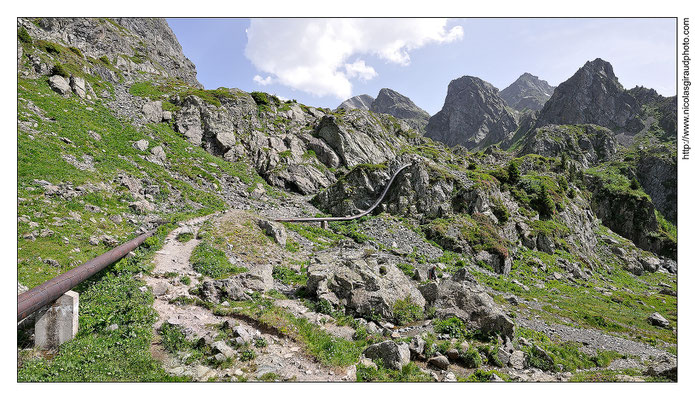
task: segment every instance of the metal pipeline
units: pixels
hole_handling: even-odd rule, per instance
[[[382,202],[395,179],[403,169],[413,165],[409,163],[400,167],[393,175],[377,201],[367,210],[356,215],[344,217],[320,217],[298,218],[283,218],[273,219],[277,222],[312,222],[335,221],[347,221],[357,219],[370,213]]]
[[[56,277],[28,291],[18,295],[17,315],[18,321],[20,321],[42,307],[51,303],[60,297],[66,292],[103,269],[119,260],[136,248],[155,233],[156,228],[139,236],[127,242]]]

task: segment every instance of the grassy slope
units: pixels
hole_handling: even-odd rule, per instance
[[[126,212],[133,195],[114,184],[115,191],[101,190],[69,200],[46,196],[34,179],[46,180],[53,184],[69,182],[73,185],[109,183],[120,173],[157,182],[162,192],[153,203],[163,205],[173,188],[181,193],[181,199],[173,204],[162,217],[176,221],[224,209],[226,205],[220,194],[199,189],[207,182],[217,183],[222,174],[237,176],[246,183],[264,182],[246,164],[227,163],[197,147],[191,146],[166,124],[155,124],[139,129],[115,117],[106,105],[98,100],[93,104],[86,104],[75,96],[63,98],[49,88],[45,78],[37,80],[20,79],[18,86],[18,119],[32,123],[31,133],[20,128],[18,137],[18,216],[25,215],[40,226],[36,229],[23,222],[18,222],[18,277],[20,283],[33,287],[108,250],[103,244],[93,246],[88,243],[89,237],[109,234],[121,242],[131,238],[138,226],[125,219],[117,225],[107,217]],[[159,241],[174,225],[165,225],[156,239],[149,240],[150,248],[138,250],[138,256],[121,262],[76,289],[81,293],[80,330],[76,339],[62,346],[58,354],[50,360],[39,358],[29,350],[21,351],[20,358],[19,381],[159,381],[170,379],[150,356],[151,326],[155,319],[151,295],[137,289],[145,284],[134,275],[151,268],[151,253],[159,247]],[[170,162],[168,169],[145,160],[146,153],[134,148],[131,142],[145,138],[151,146],[162,145]],[[64,160],[60,155],[74,155],[79,161],[84,153],[94,158],[94,170],[80,170]],[[22,237],[25,233],[45,228],[53,230],[53,236],[26,240]],[[39,261],[37,257],[59,261],[60,269]],[[101,213],[86,212],[85,204],[100,206]],[[36,114],[27,101],[32,102],[47,120]],[[119,326],[114,332],[105,330],[111,323]],[[90,130],[102,136],[99,141],[93,139]],[[70,212],[79,214],[80,222],[70,216]],[[55,219],[61,219],[63,224],[54,225]]]

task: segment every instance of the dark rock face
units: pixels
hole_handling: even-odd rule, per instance
[[[391,89],[386,88],[381,89],[377,97],[370,106],[370,111],[377,113],[388,114],[405,121],[413,128],[419,131],[423,131],[430,116],[427,112],[423,110],[416,105],[407,97]]]
[[[538,126],[549,124],[596,124],[620,132],[638,132],[645,126],[638,117],[640,110],[637,100],[622,87],[614,73],[611,64],[599,58],[587,63],[581,68],[569,79],[558,86],[552,96],[546,103],[540,113]]]
[[[515,117],[507,108],[497,89],[490,84],[478,78],[468,76],[464,76],[450,82],[444,105],[441,111],[431,117],[426,128],[426,136],[451,146],[460,145],[470,149],[479,148],[508,139],[518,127]]]
[[[676,159],[672,154],[672,149],[667,146],[663,146],[641,154],[637,161],[636,174],[637,178],[645,191],[651,198],[655,208],[662,213],[665,218],[674,223],[677,223],[677,163]]]
[[[529,73],[525,73],[508,87],[501,91],[500,95],[509,106],[519,111],[528,110],[536,111],[540,110],[553,93],[555,87],[549,85],[547,81],[541,80],[536,76]]]
[[[358,109],[368,111],[375,99],[371,96],[366,94],[355,96],[342,102],[337,108],[338,110],[342,109],[349,110],[354,109]]]
[[[669,139],[675,137],[677,130],[676,126],[677,110],[676,96],[665,97],[658,94],[654,89],[650,89],[640,86],[627,90],[637,101],[641,108],[645,106],[657,112],[658,117],[657,121],[658,127],[662,129],[664,133],[664,138]]]
[[[196,70],[194,64],[183,54],[181,45],[165,20],[160,18],[41,18],[36,26],[30,19],[20,19],[19,23],[28,31],[33,38],[62,43],[67,46],[77,47],[85,56],[97,58],[104,56],[108,58],[110,63],[123,72],[125,76],[131,75],[137,79],[139,73],[155,74],[167,77],[176,77],[193,86],[202,87],[196,78]],[[102,67],[103,71],[90,71],[90,73],[112,80],[119,78],[107,68]]]

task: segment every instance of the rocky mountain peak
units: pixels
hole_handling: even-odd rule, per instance
[[[378,113],[388,114],[400,119],[404,120],[417,130],[422,130],[425,126],[430,116],[427,112],[418,107],[411,99],[392,89],[382,88],[377,97],[370,106],[370,111]]]
[[[450,82],[443,109],[431,118],[426,129],[426,136],[451,146],[462,145],[468,148],[475,148],[498,142],[507,138],[517,129],[517,122],[514,116],[508,109],[497,88],[479,78],[470,76],[463,76]]]
[[[523,74],[514,82],[509,86],[501,91],[500,95],[510,107],[520,111],[527,110],[539,111],[551,96],[555,88],[542,79],[527,72]]]
[[[538,120],[542,124],[566,124],[589,123],[600,125],[618,131],[637,132],[644,126],[637,117],[639,106],[634,97],[627,92],[619,82],[610,63],[599,58],[588,62],[582,67],[570,78],[558,86],[552,96],[542,109]]]
[[[341,103],[336,109],[346,109],[344,110],[358,109],[368,111],[375,99],[371,96],[366,94],[355,96],[348,99]]]

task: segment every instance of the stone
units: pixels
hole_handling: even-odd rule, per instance
[[[85,98],[87,95],[86,84],[84,79],[80,77],[71,76],[70,81],[70,86],[72,90],[75,94],[81,98]]]
[[[648,322],[652,325],[664,328],[666,328],[670,325],[669,321],[657,312],[653,312],[647,319]]]
[[[41,349],[54,350],[60,345],[74,338],[78,330],[79,312],[79,293],[72,291],[68,291],[49,306],[37,311],[35,327],[35,345]]]
[[[286,230],[282,224],[262,219],[258,221],[259,227],[264,230],[267,235],[271,237],[275,240],[277,244],[284,248],[286,244],[287,236]]]
[[[417,336],[412,338],[409,344],[409,349],[411,354],[411,358],[416,359],[424,357],[424,352],[426,344],[425,340],[421,336]]]
[[[54,75],[49,78],[49,85],[51,89],[58,93],[62,95],[69,95],[72,91],[72,90],[67,79],[59,75]]]
[[[442,355],[441,355],[430,358],[427,362],[428,365],[441,370],[447,370],[450,364],[450,363],[446,356]]]
[[[459,352],[457,349],[453,348],[447,350],[445,355],[449,360],[453,361],[459,358]]]
[[[223,356],[227,358],[231,358],[235,355],[234,350],[230,347],[223,341],[217,341],[213,343],[211,347],[213,351],[214,352],[222,354]]]
[[[379,359],[383,361],[383,365],[387,368],[397,370],[401,370],[402,367],[410,362],[410,351],[407,343],[396,343],[389,340],[380,343],[374,344],[365,349],[363,354],[367,357],[374,360]]]
[[[146,214],[146,213],[154,211],[155,207],[148,201],[143,199],[144,200],[140,200],[133,202],[129,203],[129,206],[135,213],[140,214]]]
[[[156,283],[153,288],[152,290],[154,295],[158,297],[167,294],[170,288],[170,284],[166,282],[162,281],[161,281],[157,283]]]
[[[144,138],[133,143],[133,147],[140,151],[144,151],[148,149],[149,145],[149,141],[145,140]]]
[[[173,116],[171,111],[163,111],[162,114],[162,121],[169,121],[171,120]]]
[[[232,330],[233,334],[240,340],[242,344],[251,342],[254,338],[254,336],[255,336],[253,331],[241,325],[239,325],[232,328]]]
[[[511,355],[509,359],[509,364],[512,368],[517,369],[524,369],[526,366],[526,356],[524,352],[520,350],[516,350],[511,353]]]
[[[677,381],[677,363],[675,358],[670,356],[664,355],[660,355],[647,369],[646,374],[649,376],[665,378],[673,381]]]
[[[113,324],[109,325],[106,329],[108,331],[114,331],[118,329],[119,328],[118,324]]]
[[[154,146],[150,151],[153,156],[157,159],[161,161],[165,161],[166,157],[166,155],[162,147],[163,146]]]
[[[443,379],[442,378],[442,382],[457,382],[456,375],[452,372],[447,372]]]
[[[162,121],[162,116],[163,112],[162,107],[162,101],[151,101],[144,104],[142,108],[142,111],[145,119],[149,122],[157,123]]]

